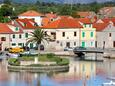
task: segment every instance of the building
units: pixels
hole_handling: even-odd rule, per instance
[[[42,18],[44,15],[35,11],[31,10],[26,12],[25,12],[19,15],[18,18],[21,19],[26,19],[24,18],[30,19],[34,19],[36,23],[40,26],[41,26],[42,20]]]
[[[0,23],[0,29],[1,27],[0,32],[0,50],[4,50],[5,48],[9,48],[15,46],[13,45],[17,45],[15,44],[14,43],[12,40],[12,35],[15,34],[16,35],[17,33],[17,35],[22,32],[20,30],[16,30],[19,28],[10,24]],[[18,41],[14,41],[16,42]]]
[[[20,35],[13,34],[12,36],[12,40],[16,45],[16,43],[21,46],[24,47],[22,46],[26,46],[26,43],[29,37],[30,39],[31,35],[30,37],[31,31],[32,33],[35,29],[39,28],[37,24],[34,20],[30,19],[17,19],[13,21],[12,21],[15,26],[19,27],[22,32],[23,33],[18,34]],[[31,48],[37,47],[36,46],[36,44],[31,43],[27,46]]]
[[[77,15],[81,18],[94,18],[96,15],[96,13],[92,11],[83,11],[85,12],[80,11],[82,12],[77,12],[77,14],[75,15]]]
[[[93,25],[91,19],[87,18],[80,18],[75,20],[80,22],[80,24],[84,27],[80,29],[80,46],[85,47],[95,47],[96,35],[96,28],[93,28]]]
[[[94,22],[93,27],[95,27],[97,32],[97,38],[96,36],[97,40],[96,43],[96,47],[100,48],[104,48],[102,49],[107,48],[115,48],[115,35],[114,37],[115,31],[115,19],[113,18],[111,19],[99,19],[95,24]]]
[[[61,17],[56,20],[50,23],[43,27],[43,28],[48,34],[52,36],[52,41],[51,39],[48,45],[48,47],[52,48],[53,49],[59,50],[60,49],[64,49],[66,47],[75,47],[80,45],[79,42],[80,38],[79,36],[80,32],[79,32],[82,27],[82,25],[74,19],[73,18],[65,17]]]
[[[105,7],[100,9],[98,15],[99,13],[99,18],[108,18],[115,17],[115,7]]]

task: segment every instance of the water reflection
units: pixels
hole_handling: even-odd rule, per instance
[[[70,67],[69,72],[57,73],[52,73],[52,72],[48,74],[34,73],[30,73],[22,71],[20,72],[8,72],[6,67],[5,63],[0,63],[0,86],[102,86],[100,85],[104,82],[109,82],[109,81],[108,77],[115,76],[115,68],[114,70],[115,61],[113,60],[106,60],[103,62],[93,62],[79,61],[75,60],[72,58],[70,58]]]

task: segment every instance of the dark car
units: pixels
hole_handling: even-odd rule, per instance
[[[44,51],[42,50],[44,50],[44,46],[42,45],[40,45],[40,50]]]
[[[81,47],[75,47],[74,50],[86,50],[86,48],[84,47],[79,46]]]
[[[40,45],[40,48],[39,48],[42,52],[44,49],[44,45]],[[33,49],[38,50],[38,47],[34,47]]]
[[[76,47],[73,49],[73,53],[74,52],[81,50],[87,50],[85,49],[87,48],[83,47],[79,46],[81,47]]]

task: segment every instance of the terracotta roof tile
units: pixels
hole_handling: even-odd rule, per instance
[[[6,25],[8,24],[2,23],[0,23],[0,34],[10,34],[14,32]]]
[[[30,19],[16,19],[16,22],[24,29],[34,29],[39,28],[37,25],[37,24],[34,20]]]
[[[50,21],[50,19],[48,18],[43,18],[42,20],[42,24],[43,26],[47,25]]]
[[[101,31],[105,29],[109,24],[110,23],[95,23],[94,22],[93,27],[96,28],[96,31]]]
[[[91,16],[95,14],[95,13],[91,11],[87,11],[85,12],[77,12],[77,16],[78,14],[81,18],[82,17],[86,18]]]
[[[74,19],[65,17],[58,19],[54,21],[43,27],[43,28],[54,29],[58,29],[71,28],[81,28],[82,27],[81,24]]]
[[[92,22],[90,18],[76,18],[76,21],[80,21],[82,23],[87,24],[91,24]]]
[[[44,15],[48,18],[56,18],[57,16],[57,15],[52,13],[48,13]]]
[[[25,12],[19,15],[20,16],[43,16],[43,14],[37,12],[32,10]]]

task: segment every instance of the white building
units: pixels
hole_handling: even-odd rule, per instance
[[[101,21],[101,19],[97,21],[94,25],[94,26],[97,30],[97,35],[96,39],[97,37],[96,47],[101,48],[115,48],[115,18],[111,19],[102,19]]]
[[[17,34],[21,33],[21,31],[16,29],[19,28],[10,24],[0,23],[0,50],[4,50],[5,48],[9,48],[14,46],[15,45],[12,41],[12,34],[19,35]],[[16,40],[15,42],[17,42]],[[18,40],[18,39],[17,38],[17,40]]]
[[[26,19],[24,18],[30,19],[34,19],[36,23],[40,26],[41,26],[42,20],[42,18],[43,14],[37,12],[32,10],[25,12],[19,15],[18,18],[21,19]]]
[[[48,49],[48,47],[50,48],[58,50],[63,49],[66,47],[75,47],[80,45],[79,43],[80,39],[79,35],[80,31],[80,27],[81,29],[82,27],[79,22],[78,23],[75,19],[67,17],[63,17],[63,18],[58,19],[54,21],[43,27],[46,32],[50,35],[52,36],[53,40],[51,40],[47,46]]]

